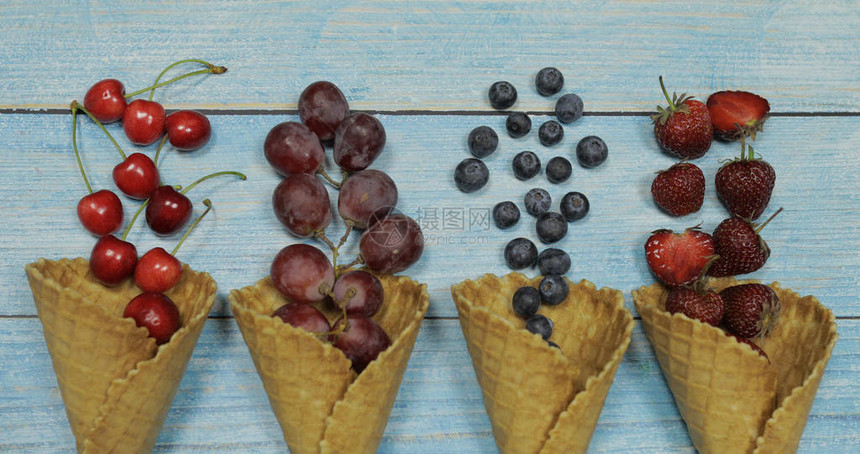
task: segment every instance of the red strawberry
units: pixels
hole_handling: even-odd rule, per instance
[[[671,215],[680,216],[696,212],[701,208],[703,202],[705,190],[705,179],[703,173],[699,167],[691,163],[682,162],[676,164],[665,170],[658,173],[651,185],[651,192],[656,204]]]
[[[752,350],[756,352],[761,356],[768,360],[770,362],[768,355],[756,344],[752,340],[748,339],[744,339],[727,332],[724,333],[729,337],[732,338],[741,343],[748,345]]]
[[[699,278],[714,252],[714,244],[711,235],[693,228],[689,228],[682,233],[676,233],[672,230],[664,229],[655,231],[648,239],[645,244],[646,259],[650,269],[660,281],[671,287],[676,287],[691,284]]]
[[[764,265],[770,254],[770,249],[759,233],[782,209],[780,208],[766,221],[758,226],[737,217],[732,217],[721,222],[714,231],[713,235],[717,257],[708,270],[708,274],[712,276],[731,276],[750,273],[759,269]]]
[[[661,147],[669,153],[682,159],[693,159],[703,156],[710,147],[713,137],[713,127],[708,109],[702,102],[694,100],[683,93],[679,98],[675,93],[670,100],[660,75],[660,83],[665,97],[669,104],[668,108],[657,107],[658,112],[651,116],[654,123],[654,130],[656,138]]]
[[[730,332],[738,337],[746,339],[765,336],[772,330],[778,319],[781,309],[780,300],[774,291],[768,286],[757,283],[750,283],[728,287],[721,291],[720,295],[725,303],[725,311],[723,319],[723,323]]]
[[[749,135],[754,139],[757,131],[761,130],[771,106],[766,99],[758,95],[744,91],[721,91],[711,95],[707,101],[707,105],[716,137],[721,140],[730,141],[736,140],[743,136]]]
[[[717,171],[715,181],[716,190],[719,197],[731,214],[749,220],[755,220],[762,214],[770,200],[775,183],[775,172],[772,166],[763,160],[754,157],[755,153],[752,147],[749,147],[742,143],[742,152],[740,158],[725,164]],[[748,154],[745,157],[745,152],[748,147]]]
[[[716,327],[720,324],[724,313],[724,303],[719,294],[712,291],[701,293],[689,288],[681,287],[673,288],[669,293],[666,302],[666,310],[672,314],[680,312],[690,318],[698,320]]]

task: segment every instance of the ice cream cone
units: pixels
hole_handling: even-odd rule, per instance
[[[584,280],[576,284],[569,283],[570,291],[566,300],[557,306],[543,305],[539,312],[554,321],[554,330],[551,340],[561,347],[552,348],[541,337],[526,330],[524,321],[513,312],[511,303],[514,292],[522,286],[537,286],[541,278],[529,279],[518,272],[500,278],[489,274],[475,281],[467,280],[452,287],[452,294],[477,378],[482,390],[484,404],[491,421],[496,443],[502,453],[570,453],[586,451],[616,370],[629,344],[633,326],[632,315],[624,308],[622,292],[608,288],[596,289],[594,285]]]
[[[94,279],[84,258],[53,261],[41,259],[25,268],[70,424],[75,437],[78,451],[87,453],[122,452],[150,452],[155,443],[202,328],[215,297],[216,285],[208,274],[195,272],[184,266],[181,282],[165,294],[175,302],[181,314],[181,327],[167,343],[157,347],[145,328],[137,327],[133,320],[121,317],[125,305],[141,291],[129,280],[115,287],[105,287]]]
[[[341,351],[305,330],[293,327],[272,316],[273,311],[287,302],[266,278],[249,287],[231,291],[228,300],[262,381],[291,453],[374,453],[378,448],[423,318],[430,303],[425,286],[402,276],[378,276],[384,288],[384,303],[373,319],[379,323],[390,337],[392,344],[358,376],[350,369],[351,363]],[[319,307],[332,319],[338,314],[325,303],[318,303]]]
[[[775,329],[765,338],[757,343],[768,355],[769,361],[749,347],[726,335],[723,330],[677,314],[671,315],[664,310],[668,290],[658,283],[633,291],[634,301],[648,336],[694,445],[700,452],[739,453],[783,453],[796,451],[819,383],[838,336],[833,313],[811,296],[802,297],[793,291],[781,288],[778,282],[769,285],[778,294],[782,309]],[[737,281],[732,278],[711,279],[708,284],[717,291],[729,286],[751,281]]]

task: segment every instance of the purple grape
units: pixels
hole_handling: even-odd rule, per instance
[[[392,214],[372,224],[362,235],[359,242],[360,253],[368,268],[378,273],[385,274],[391,274],[405,270],[419,259],[423,252],[423,235],[417,222],[410,217],[400,214]]]
[[[341,168],[351,172],[363,170],[372,164],[381,152],[386,142],[386,132],[377,118],[365,113],[353,113],[344,119],[337,127],[334,138],[333,154],[335,163]]]
[[[356,270],[345,273],[336,279],[333,291],[335,300],[339,303],[346,302],[346,309],[348,313],[358,313],[370,317],[377,313],[383,302],[384,298],[384,290],[382,285],[378,278],[369,272],[361,270]]]
[[[365,169],[349,176],[341,186],[338,196],[338,211],[343,218],[352,221],[356,227],[362,229],[366,228],[371,215],[378,210],[387,207],[394,207],[398,199],[398,193],[394,181],[384,172],[372,169]]]
[[[349,107],[346,99],[338,87],[331,82],[323,81],[318,81],[311,84],[301,93],[298,103],[298,110],[301,121],[323,141],[327,142],[334,139],[337,126],[349,115]]]
[[[316,176],[302,173],[289,175],[277,186],[274,192],[272,201],[276,217],[292,233],[301,237],[309,237],[326,228],[332,220],[331,206],[328,193],[325,187]]]
[[[381,352],[387,349],[391,344],[390,338],[385,332],[383,328],[372,319],[360,314],[348,314],[346,328],[341,334],[333,336],[333,345],[342,351],[352,363],[352,369],[357,373],[361,373],[371,361],[375,360]],[[332,326],[336,328],[342,323],[342,318],[334,322]]]
[[[317,333],[326,333],[331,331],[331,327],[324,314],[315,307],[309,304],[295,303],[287,303],[275,311],[272,315],[279,317],[283,321],[294,327],[303,329],[310,332]]]
[[[323,300],[326,296],[324,291],[333,289],[335,281],[334,268],[325,254],[315,247],[304,244],[294,244],[285,247],[278,252],[271,266],[270,275],[273,286],[285,297],[290,301],[296,303],[311,303]]]
[[[311,130],[301,123],[293,122],[285,122],[277,125],[270,130],[264,142],[264,153],[269,163],[280,173],[284,175],[299,173],[315,173],[320,167],[325,159],[324,149],[318,137]]]

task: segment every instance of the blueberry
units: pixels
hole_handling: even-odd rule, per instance
[[[556,94],[562,89],[564,82],[564,76],[557,68],[551,67],[545,67],[538,72],[535,81],[535,86],[539,94],[543,96],[550,96]]]
[[[549,210],[551,203],[551,199],[550,195],[546,190],[539,188],[533,188],[525,195],[524,202],[526,211],[533,216],[537,216],[541,215]]]
[[[566,280],[562,277],[558,275],[547,275],[540,281],[538,289],[542,303],[545,304],[554,306],[559,304],[567,298],[569,291],[569,287]]]
[[[553,326],[553,322],[548,318],[543,315],[535,314],[527,319],[526,324],[526,328],[529,332],[540,335],[544,340],[548,340],[552,336]]]
[[[480,160],[473,158],[466,158],[456,168],[454,174],[454,179],[457,186],[462,192],[469,193],[476,191],[485,186],[489,178],[489,171],[486,165]]]
[[[498,135],[493,129],[487,126],[478,126],[471,131],[468,137],[468,146],[470,151],[475,157],[482,158],[490,155],[497,149],[498,143]]]
[[[533,287],[526,286],[518,289],[513,296],[512,304],[514,312],[519,316],[527,319],[536,314],[541,304],[541,297],[539,291]]]
[[[539,129],[539,139],[541,144],[545,146],[552,146],[558,144],[563,139],[564,131],[560,123],[554,120],[549,120],[542,124]]]
[[[510,268],[517,270],[533,266],[536,261],[537,255],[537,249],[533,242],[525,238],[516,238],[508,243],[505,248],[504,253],[505,261]]]
[[[571,266],[571,260],[569,255],[563,250],[556,248],[547,248],[538,255],[537,263],[541,274],[546,275],[554,274],[557,275],[563,275],[567,273]]]
[[[558,156],[551,159],[548,163],[546,169],[546,175],[548,180],[552,183],[560,183],[566,181],[571,176],[572,168],[570,161],[563,157]]]
[[[515,225],[520,220],[520,212],[517,206],[512,201],[504,201],[495,205],[492,212],[493,219],[496,226],[501,229],[506,229]]]
[[[510,137],[515,138],[520,138],[526,135],[530,131],[532,123],[530,118],[524,113],[520,112],[516,112],[509,115],[506,120],[506,128]]]
[[[592,168],[600,165],[608,158],[608,147],[602,139],[596,136],[587,136],[580,140],[576,148],[576,155],[580,165],[586,168]]]
[[[583,193],[573,191],[566,194],[563,197],[560,204],[560,209],[565,218],[570,222],[576,221],[583,218],[588,214],[590,206],[588,199]]]
[[[541,166],[540,160],[534,152],[528,151],[524,151],[517,154],[513,159],[512,163],[514,174],[518,180],[527,180],[535,176],[540,172]]]
[[[582,117],[583,113],[583,101],[578,95],[570,93],[562,96],[556,101],[555,112],[558,121],[567,124],[571,123]]]
[[[546,212],[541,214],[536,223],[536,229],[538,237],[545,243],[553,243],[559,241],[566,235],[568,228],[566,218],[559,213],[555,212]]]
[[[500,110],[506,109],[512,106],[517,101],[517,91],[513,85],[506,81],[499,81],[492,84],[488,93],[489,101],[493,108]]]

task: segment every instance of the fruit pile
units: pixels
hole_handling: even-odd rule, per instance
[[[299,97],[298,106],[300,122],[288,121],[272,127],[264,142],[264,154],[274,169],[284,177],[274,190],[272,201],[276,218],[296,237],[320,239],[332,252],[332,261],[319,248],[306,244],[293,244],[280,249],[271,266],[270,275],[273,285],[289,302],[273,313],[284,322],[316,334],[344,352],[356,372],[360,372],[392,343],[389,336],[372,318],[384,302],[383,286],[373,273],[392,274],[405,270],[419,259],[423,251],[423,237],[417,221],[394,210],[398,197],[396,184],[385,172],[368,168],[383,150],[386,140],[385,129],[378,119],[366,113],[350,111],[346,98],[337,86],[328,81],[317,81],[305,88]],[[332,206],[324,180],[337,190],[337,210],[347,229],[337,244],[326,237],[325,231],[332,221]],[[338,265],[339,251],[355,229],[363,230],[359,240],[359,254],[350,264]],[[325,147],[330,144],[333,158],[343,177],[339,182],[327,173]],[[333,308],[340,316],[331,324],[324,312]],[[368,270],[353,269],[362,263]]]
[[[780,212],[780,208],[761,224],[752,223],[766,210],[774,187],[775,172],[772,166],[756,156],[752,147],[746,144],[747,137],[754,139],[756,132],[760,131],[770,107],[766,99],[745,91],[723,91],[712,94],[705,105],[685,95],[669,97],[661,77],[660,82],[669,107],[658,107],[658,112],[653,116],[655,137],[663,150],[683,160],[656,175],[651,187],[654,202],[669,215],[680,216],[698,211],[702,206],[705,189],[705,178],[700,168],[687,160],[700,158],[707,152],[714,137],[726,141],[740,140],[742,151],[740,158],[722,165],[715,175],[715,185],[718,196],[730,214],[710,235],[694,227],[679,233],[666,229],[656,230],[645,242],[647,264],[659,281],[671,288],[665,305],[668,313],[680,313],[711,325],[724,327],[728,332],[766,357],[765,353],[750,339],[763,337],[771,331],[780,313],[780,302],[775,292],[763,284],[751,283],[728,287],[718,293],[708,289],[707,277],[736,276],[753,272],[763,267],[770,254],[770,249],[760,235],[761,230]]]
[[[84,228],[99,238],[91,251],[89,266],[91,274],[105,286],[117,286],[131,277],[142,292],[128,303],[122,316],[134,319],[138,326],[144,326],[159,345],[167,342],[180,327],[180,315],[176,305],[164,294],[180,281],[183,271],[181,263],[175,256],[184,240],[211,208],[210,199],[203,200],[206,209],[190,226],[170,254],[159,246],[138,257],[136,246],[125,240],[137,218],[144,209],[146,222],[152,231],[159,236],[174,235],[184,228],[192,216],[193,204],[185,194],[199,183],[214,177],[230,174],[245,179],[243,174],[233,171],[218,172],[202,177],[185,187],[166,184],[161,179],[158,168],[158,156],[167,140],[176,150],[193,151],[207,144],[211,136],[211,125],[206,116],[193,110],[180,110],[167,114],[161,104],[152,100],[155,89],[194,75],[225,73],[226,68],[198,60],[182,60],[169,66],[159,74],[152,86],[127,94],[122,83],[115,79],[105,79],[94,84],[85,94],[83,106],[74,100],[71,104],[72,122],[72,144],[78,165],[89,193],[77,203],[77,215]],[[84,169],[77,143],[78,111],[85,113],[108,136],[123,160],[113,168],[112,177],[117,188],[129,198],[143,201],[119,238],[113,234],[121,228],[124,218],[123,202],[112,190],[93,191]],[[128,141],[139,146],[150,145],[161,139],[153,160],[141,151],[127,155],[104,124],[120,121]],[[204,68],[161,82],[166,73],[176,66],[189,63],[203,65]],[[128,100],[149,91],[149,99]]]
[[[568,293],[568,285],[562,276],[570,269],[570,257],[561,249],[549,248],[539,254],[536,246],[530,239],[520,237],[510,241],[505,248],[504,255],[506,263],[511,269],[518,270],[538,265],[544,277],[538,289],[525,287],[515,295],[513,302],[515,312],[526,320],[526,328],[548,340],[552,332],[553,322],[542,315],[536,313],[541,303],[553,305],[564,301]],[[536,235],[543,244],[553,244],[563,239],[568,232],[568,223],[578,221],[587,215],[590,207],[588,198],[582,192],[570,191],[562,196],[557,211],[552,211],[552,195],[540,186],[527,191],[523,199],[523,206],[526,212],[535,218]],[[489,170],[482,160],[493,154],[499,146],[499,135],[489,126],[483,125],[473,129],[468,136],[467,145],[473,157],[465,159],[455,168],[454,182],[462,192],[469,193],[482,189],[489,182]],[[538,129],[538,138],[541,145],[550,148],[562,143],[564,136],[564,126],[580,119],[583,114],[583,100],[573,92],[558,96],[554,107],[555,119],[545,121]],[[601,165],[608,158],[608,147],[601,138],[591,135],[582,138],[575,147],[575,156],[581,167],[588,169]],[[534,151],[527,150],[517,153],[512,160],[513,177],[521,181],[527,181],[540,174],[542,166],[540,157]],[[556,67],[545,67],[538,72],[533,83],[539,95],[549,97],[558,94],[564,86],[564,76]],[[489,103],[496,110],[510,109],[517,101],[517,90],[510,82],[500,81],[492,84],[488,92]],[[491,211],[494,224],[500,229],[507,229],[517,225],[521,216],[520,209],[512,200],[497,203]],[[554,156],[545,165],[545,176],[550,184],[562,184],[568,181],[573,170],[570,160],[563,156]],[[532,128],[532,119],[525,112],[512,112],[507,116],[505,124],[508,136],[515,139],[526,137]]]

